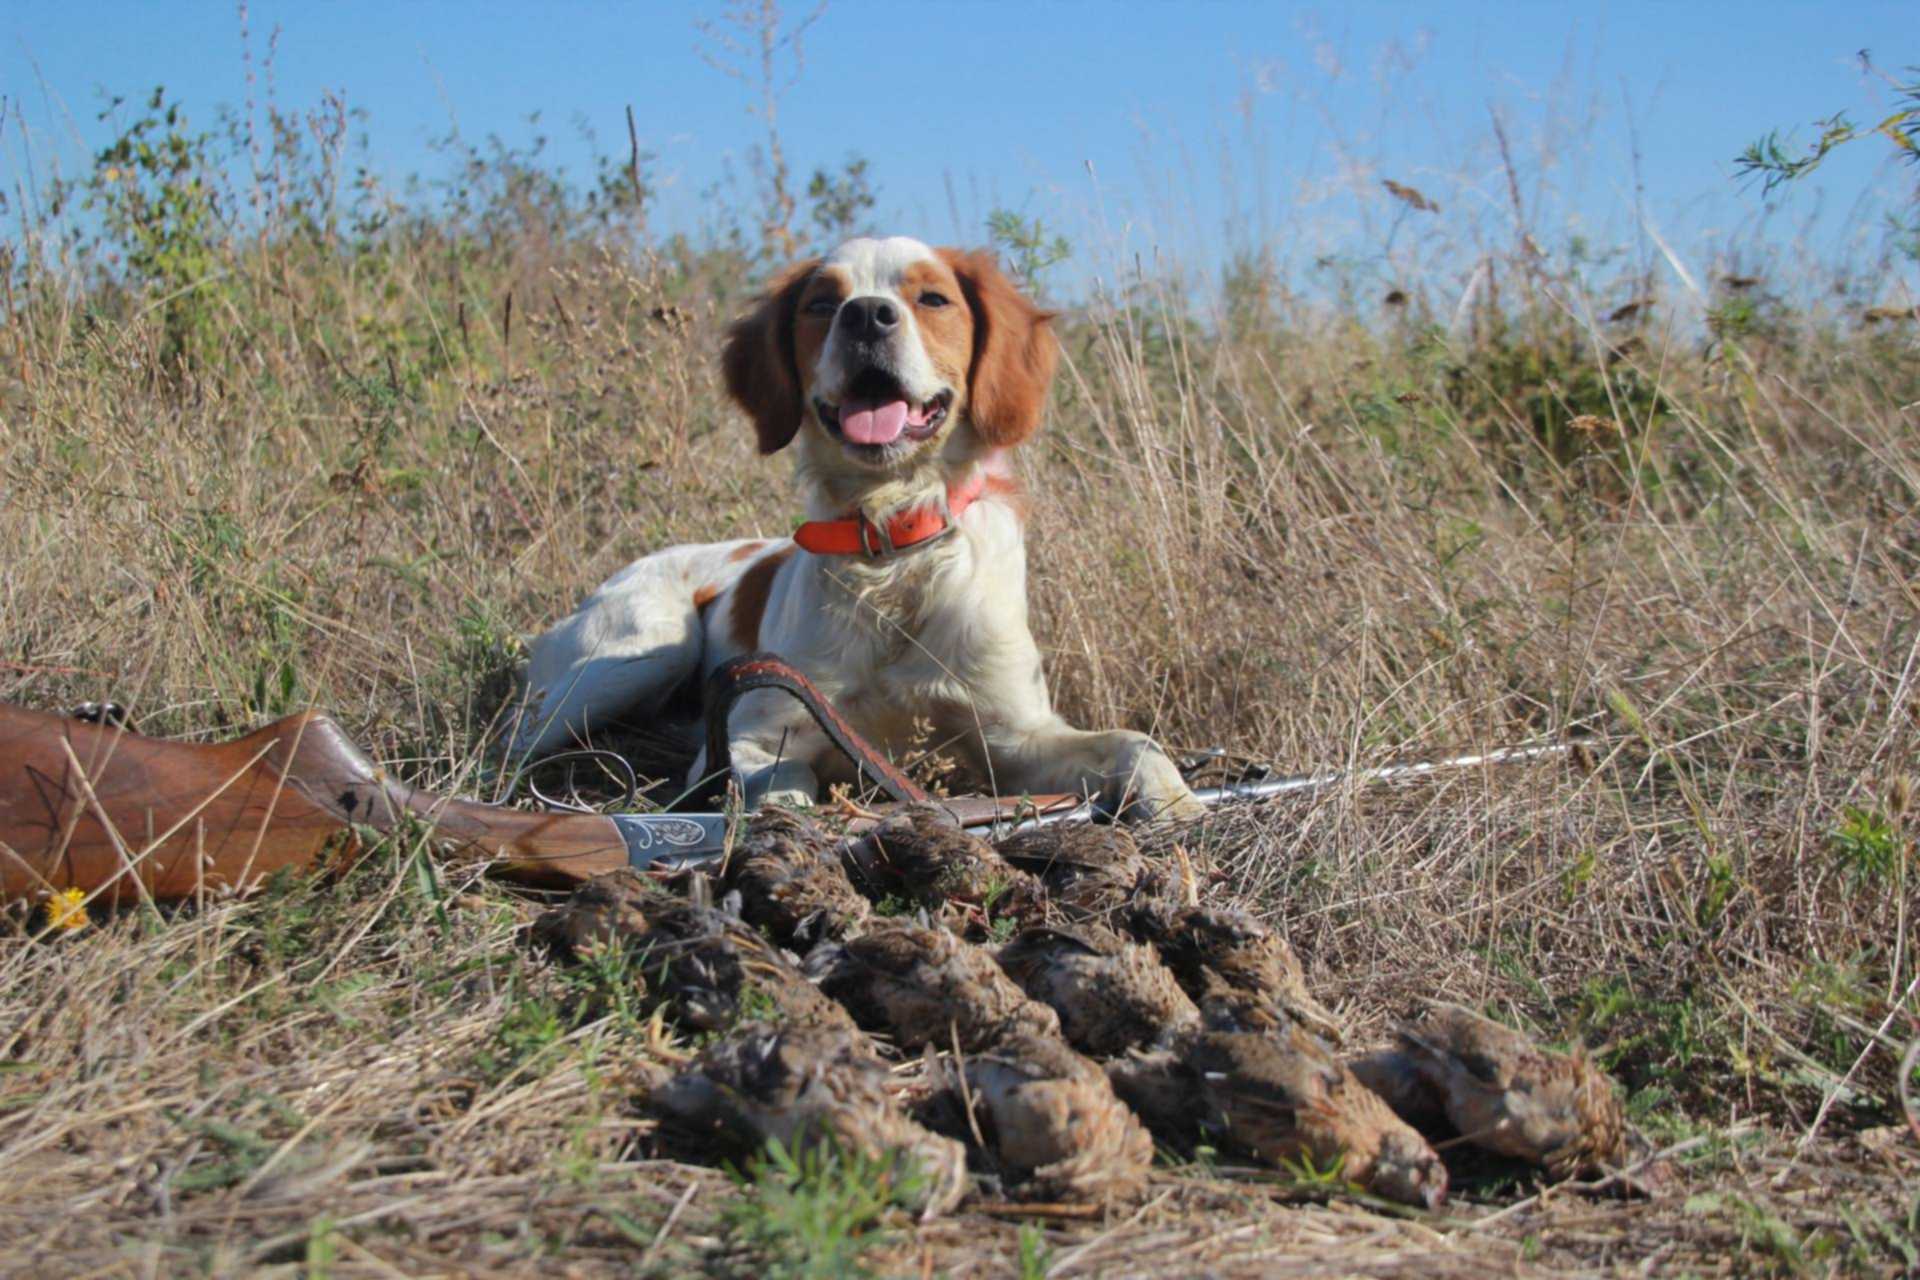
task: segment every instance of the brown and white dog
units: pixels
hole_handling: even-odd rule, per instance
[[[891,752],[927,721],[997,794],[1090,793],[1133,816],[1194,813],[1199,806],[1174,765],[1151,739],[1137,731],[1079,731],[1054,713],[1027,615],[1021,498],[1006,468],[1006,453],[1039,428],[1058,353],[1048,314],[1022,296],[985,252],[963,252],[899,238],[854,240],[786,271],[729,331],[721,357],[726,389],[752,420],[763,455],[790,448],[809,519],[792,539],[677,546],[637,560],[598,588],[576,611],[535,642],[527,675],[529,704],[514,748],[537,753],[565,746],[606,716],[654,711],[677,688],[743,652],[769,649],[806,673],[864,736]],[[748,803],[807,803],[852,771],[795,701],[761,690],[737,703],[729,723],[730,752]]]

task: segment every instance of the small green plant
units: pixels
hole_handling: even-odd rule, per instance
[[[761,1259],[763,1280],[816,1280],[873,1275],[861,1257],[884,1238],[884,1222],[893,1211],[911,1206],[923,1194],[924,1182],[916,1167],[899,1153],[880,1158],[847,1151],[833,1142],[811,1142],[794,1152],[775,1139],[734,1178],[744,1193],[728,1203],[723,1219],[736,1241]]]
[[[1724,338],[1739,338],[1751,335],[1758,330],[1757,311],[1752,299],[1744,295],[1735,295],[1714,307],[1708,312],[1707,321],[1710,329],[1716,336]]]
[[[982,910],[990,921],[989,931],[996,942],[1006,942],[1016,930],[1017,922],[1012,916],[995,916],[995,906],[1015,887],[1012,880],[997,877],[989,880],[982,897]]]
[[[1598,859],[1592,849],[1582,849],[1562,872],[1562,890],[1564,900],[1569,903],[1576,901],[1593,878],[1598,866]]]
[[[1311,1152],[1303,1152],[1295,1159],[1281,1159],[1280,1165],[1292,1178],[1298,1188],[1312,1192],[1340,1192],[1352,1189],[1352,1183],[1344,1174],[1346,1156],[1344,1152],[1334,1156],[1324,1167],[1316,1162]]]
[[[1052,1251],[1047,1246],[1044,1233],[1034,1224],[1026,1224],[1021,1227],[1018,1239],[1020,1271],[1021,1280],[1046,1280]]]
[[[863,220],[876,205],[877,200],[868,170],[868,160],[855,156],[847,159],[837,174],[818,167],[813,173],[806,192],[810,205],[812,221],[827,242],[837,243],[857,234]]]
[[[270,1158],[279,1145],[275,1141],[238,1124],[216,1119],[181,1116],[173,1119],[180,1128],[205,1140],[216,1154],[172,1175],[169,1185],[174,1192],[184,1193],[226,1188],[242,1182]]]
[[[1031,292],[1039,292],[1040,278],[1046,271],[1064,261],[1071,255],[1071,246],[1063,235],[1048,230],[1038,217],[1029,219],[1014,211],[1002,208],[990,212],[987,221],[990,241],[1007,256],[1009,268],[1024,288]]]
[[[1890,820],[1874,810],[1849,805],[1843,809],[1841,822],[1828,839],[1829,848],[1854,883],[1863,884],[1889,880],[1897,875],[1902,859],[1902,845]]]
[[[491,1042],[474,1055],[474,1071],[489,1083],[503,1080],[560,1042],[571,1028],[569,1018],[558,1002],[541,993],[530,991],[516,977],[507,1009],[496,1028]]]
[[[217,347],[216,317],[225,296],[222,246],[227,236],[219,218],[215,179],[221,168],[211,153],[212,134],[192,131],[178,103],[167,102],[164,87],[155,87],[144,111],[95,157],[93,172],[84,182],[84,206],[99,214],[104,235],[115,245],[130,280],[151,290],[162,316],[161,366],[176,373],[205,363]],[[109,116],[123,101],[115,98],[101,117]]]
[[[746,983],[741,986],[734,1014],[733,1024],[737,1026],[755,1022],[768,1022],[777,1018],[779,1010],[771,994],[762,986],[752,983]]]
[[[1593,1033],[1602,1032],[1618,1019],[1634,1010],[1639,1004],[1628,980],[1620,975],[1601,975],[1588,980],[1581,991],[1579,1023]]]
[[[1659,1018],[1658,1028],[1651,1041],[1653,1048],[1664,1055],[1671,1075],[1683,1074],[1697,1059],[1710,1050],[1709,1025],[1712,1016],[1709,1009],[1690,993],[1677,1000],[1653,1003],[1648,1010]]]
[[[1739,884],[1731,859],[1725,855],[1713,854],[1706,859],[1705,886],[1695,908],[1695,922],[1703,930],[1710,930],[1721,922],[1727,907],[1739,890]]]
[[[1871,1019],[1881,1003],[1872,976],[1876,966],[1870,950],[1849,956],[1809,960],[1787,985],[1787,994],[1806,1011],[1804,1046],[1808,1056],[1837,1078],[1843,1077],[1860,1048],[1854,1028]],[[1858,1077],[1840,1093],[1841,1100],[1858,1105],[1877,1102]]]
[[[517,693],[516,672],[526,653],[518,632],[503,619],[495,608],[484,602],[475,602],[454,621],[454,634],[438,675],[445,683],[451,698],[469,697],[479,717],[491,716],[510,703]]]
[[[1804,1237],[1770,1208],[1736,1192],[1711,1192],[1689,1197],[1684,1206],[1688,1214],[1727,1219],[1740,1236],[1742,1251],[1763,1256],[1776,1264],[1776,1269],[1793,1274],[1806,1274],[1812,1271],[1815,1259],[1809,1256],[1811,1240]]]
[[[322,1213],[309,1224],[308,1235],[305,1251],[305,1276],[310,1280],[322,1280],[333,1273],[333,1266],[337,1259],[336,1224],[331,1215]]]
[[[315,962],[313,958],[324,950],[321,944],[338,921],[328,895],[318,890],[313,879],[285,867],[272,873],[247,907],[246,920],[255,927],[246,952],[259,964],[297,971]]]
[[[1889,1257],[1905,1269],[1902,1274],[1920,1274],[1920,1236],[1916,1236],[1913,1214],[1909,1213],[1905,1222],[1891,1221],[1870,1205],[1851,1205],[1842,1202],[1835,1209],[1846,1224],[1853,1243],[1849,1261],[1863,1272],[1867,1272],[1879,1258]]]
[[[575,991],[583,1008],[592,1010],[596,1016],[609,1017],[617,1028],[636,1032],[644,1023],[647,1010],[645,995],[646,987],[638,954],[632,947],[608,944],[588,948],[578,954],[579,963],[561,971],[562,981]]]
[[[1683,1108],[1713,1086],[1700,1064],[1724,1053],[1728,1034],[1715,1006],[1686,991],[1659,997],[1639,988],[1623,975],[1599,975],[1585,982],[1573,1007],[1573,1019],[1600,1065],[1629,1083],[1636,1117],[1650,1122],[1658,1115],[1690,1133]]]

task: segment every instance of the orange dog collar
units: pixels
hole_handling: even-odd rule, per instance
[[[979,498],[985,487],[985,475],[976,469],[969,480],[957,489],[943,490],[937,503],[911,508],[892,517],[883,530],[862,514],[833,520],[808,521],[800,525],[793,535],[795,543],[808,552],[819,555],[864,555],[871,558],[880,558],[932,543],[953,532],[962,513]]]

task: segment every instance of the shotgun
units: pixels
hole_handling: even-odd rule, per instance
[[[344,867],[365,848],[364,830],[386,835],[415,822],[431,825],[434,837],[455,860],[484,862],[491,873],[535,887],[566,888],[618,867],[670,869],[718,860],[725,850],[728,818],[722,813],[601,814],[586,812],[535,812],[433,794],[395,781],[359,751],[334,721],[313,711],[290,716],[234,740],[213,744],[182,743],[20,707],[0,705],[0,902],[79,888],[101,901],[176,900],[251,888],[280,869]],[[938,801],[957,825],[978,826],[1080,805],[1077,795],[1006,799],[970,797]],[[853,821],[854,830],[866,828],[894,806],[884,805]]]
[[[484,863],[489,873],[533,887],[566,888],[619,868],[672,870],[719,861],[727,850],[728,816],[721,812],[655,813],[536,812],[439,795],[400,783],[365,756],[334,721],[316,712],[297,713],[227,743],[194,744],[147,737],[126,728],[0,704],[0,903],[78,889],[101,901],[176,900],[249,889],[282,869],[329,869],[350,863],[374,837],[423,824],[454,860]],[[707,687],[709,757],[720,780],[729,775],[723,726],[733,701],[756,688],[778,688],[799,699],[827,735],[891,801],[855,815],[847,831],[855,836],[905,804],[934,804],[961,828],[1101,820],[1107,816],[1081,795],[931,798],[868,744],[800,673],[772,655],[754,654],[724,664]],[[1195,792],[1208,804],[1541,758],[1567,751],[1563,744],[1350,771],[1324,771],[1232,784]]]

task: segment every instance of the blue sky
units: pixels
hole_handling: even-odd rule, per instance
[[[1526,4],[922,3],[834,0],[804,37],[805,69],[782,103],[781,132],[796,170],[865,156],[880,188],[879,224],[940,241],[980,241],[987,210],[1006,205],[1061,227],[1077,245],[1076,271],[1157,255],[1215,258],[1239,245],[1265,243],[1294,265],[1330,258],[1458,252],[1513,227],[1510,192],[1490,121],[1505,127],[1530,227],[1557,252],[1573,234],[1646,254],[1648,225],[1689,256],[1768,240],[1856,258],[1910,182],[1874,138],[1841,153],[1815,183],[1767,206],[1733,179],[1731,157],[1768,127],[1798,128],[1843,107],[1864,121],[1890,101],[1884,79],[1862,70],[1858,49],[1889,71],[1920,62],[1920,23],[1913,4]],[[625,150],[624,107],[632,104],[660,191],[656,226],[697,228],[759,138],[741,87],[703,61],[695,19],[719,6],[255,2],[249,16],[257,68],[277,27],[273,92],[283,107],[308,107],[331,89],[366,113],[372,163],[390,182],[440,165],[428,142],[455,127],[466,137],[530,138],[534,111],[558,161],[584,173],[589,126],[605,151]],[[27,159],[71,171],[111,134],[96,118],[105,91],[134,98],[161,83],[203,123],[247,98],[237,10],[224,4],[14,3],[0,17],[0,178],[11,193]],[[1441,204],[1439,216],[1412,215],[1381,191],[1383,177],[1413,185]]]

